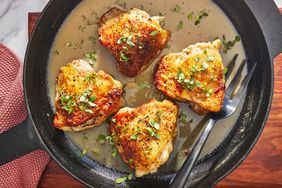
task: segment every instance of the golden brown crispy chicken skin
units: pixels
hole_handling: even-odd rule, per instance
[[[100,20],[99,39],[102,45],[106,47],[113,55],[117,62],[117,66],[120,72],[125,75],[129,77],[133,77],[137,75],[140,70],[146,65],[152,61],[155,57],[159,55],[161,51],[166,45],[170,37],[170,33],[162,28],[160,25],[159,17],[150,17],[150,15],[143,11],[138,9],[133,9],[127,12],[126,12],[114,7],[104,14]]]
[[[108,74],[103,71],[95,71],[85,60],[75,60],[60,69],[57,79],[56,88],[56,102],[55,100],[56,113],[54,121],[54,126],[59,129],[66,131],[79,131],[87,129],[100,124],[113,113],[117,111],[123,105],[122,92],[122,87],[121,83],[115,80]]]
[[[178,106],[167,100],[160,102],[153,100],[152,101],[134,109],[132,108],[123,108],[114,116],[110,125],[110,130],[115,141],[116,146],[122,158],[131,168],[135,169],[135,176],[140,177],[149,173],[156,172],[159,166],[165,163],[168,159],[173,147],[172,143],[176,133],[176,127],[178,111]]]
[[[223,73],[224,68],[219,51],[221,47],[221,40],[215,40],[214,42],[204,43],[199,43],[190,46],[179,53],[173,53],[163,57],[156,67],[155,74],[155,86],[166,95],[176,100],[183,102],[192,102],[194,110],[201,114],[208,112],[219,112],[221,109],[223,104],[225,89],[225,77]]]

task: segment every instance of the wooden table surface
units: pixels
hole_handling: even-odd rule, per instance
[[[217,185],[216,188],[236,188],[241,187],[245,188],[250,187],[258,187],[265,188],[282,187],[282,53],[275,60],[274,66],[275,74],[275,85],[273,102],[271,112],[265,128],[258,142],[245,161],[234,171]],[[79,188],[86,187],[65,172],[52,160],[51,160],[43,174],[38,187],[45,188],[60,188],[64,187],[73,188]],[[39,13],[31,13],[29,16],[29,31],[31,31]]]

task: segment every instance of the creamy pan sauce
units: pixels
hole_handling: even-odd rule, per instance
[[[188,0],[184,1],[176,0],[169,0],[165,1],[159,0],[143,0],[135,1],[131,0],[125,1],[105,0],[101,1],[95,0],[84,0],[68,17],[57,34],[56,38],[52,47],[50,57],[48,71],[48,80],[50,100],[54,105],[55,93],[55,86],[56,76],[60,67],[64,66],[73,59],[83,58],[85,53],[95,51],[97,52],[97,62],[92,65],[96,69],[101,69],[113,75],[113,77],[126,85],[125,94],[126,106],[135,107],[144,103],[153,98],[160,99],[165,98],[153,88],[152,84],[153,68],[161,56],[173,52],[178,52],[190,45],[201,41],[206,42],[225,35],[228,40],[232,40],[238,34],[230,21],[220,9],[210,0]],[[168,46],[154,62],[137,76],[132,79],[122,76],[118,71],[115,65],[115,60],[105,48],[99,43],[97,31],[98,27],[97,22],[102,14],[115,5],[121,6],[127,9],[134,8],[142,8],[152,16],[161,14],[165,16],[165,28],[172,32],[172,36]],[[89,130],[81,132],[66,133],[70,140],[90,157],[102,164],[108,167],[123,171],[130,171],[119,156],[112,157],[113,148],[107,141],[103,144],[99,143],[98,138],[100,134],[108,135],[108,126],[105,122],[104,124]],[[178,121],[178,136],[174,144],[174,150],[170,157],[169,161],[160,168],[158,172],[172,172],[178,169],[186,157],[189,150],[202,129],[208,118],[199,116],[189,109],[188,104],[180,104],[180,111],[184,112],[187,116],[187,121],[191,120],[189,124],[185,125]],[[219,121],[210,136],[201,154],[202,157],[212,152],[224,139],[229,133],[239,115],[240,109],[232,117]],[[235,54],[239,53],[237,67],[245,56],[244,50],[242,45],[239,41],[227,54],[222,53],[224,64],[227,65]],[[202,19],[199,25],[195,25],[195,19],[188,19],[187,15],[192,12],[197,15],[202,10],[208,11],[209,16]]]

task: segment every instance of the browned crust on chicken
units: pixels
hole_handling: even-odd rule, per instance
[[[59,129],[66,131],[80,131],[99,125],[109,117],[113,113],[117,111],[123,105],[122,92],[122,86],[120,82],[116,81],[108,74],[103,71],[95,71],[85,60],[75,60],[60,69],[57,79],[56,90],[56,102],[55,100],[56,113],[54,121],[54,126]]]
[[[99,39],[102,45],[106,47],[112,54],[116,60],[116,64],[120,72],[125,75],[129,77],[133,77],[137,75],[139,71],[161,53],[161,51],[166,45],[170,37],[170,34],[171,33],[161,28],[159,20],[154,17],[150,17],[150,15],[143,11],[138,9],[133,9],[127,12],[120,10],[118,12],[117,8],[112,8],[101,18],[100,23],[101,27],[99,29]]]
[[[221,47],[221,43],[219,39],[211,43],[199,43],[190,46],[179,53],[172,53],[162,58],[155,68],[155,87],[158,89],[170,98],[183,102],[195,103],[193,109],[200,114],[204,114],[207,112],[218,112],[221,110],[223,103],[225,91],[225,77],[223,73],[224,68],[219,50]]]
[[[134,109],[130,108],[122,108],[113,118],[114,121],[110,123],[110,130],[115,140],[116,146],[122,158],[131,168],[135,169],[136,178],[156,171],[158,167],[166,162],[173,148],[172,142],[176,134],[176,127],[178,112],[178,106],[167,100],[160,102],[153,100],[148,103]],[[154,128],[152,121],[158,124],[158,126]],[[148,130],[152,129],[153,133]]]

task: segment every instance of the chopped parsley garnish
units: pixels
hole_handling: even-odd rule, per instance
[[[213,94],[213,89],[209,89],[207,92],[206,96],[209,97]]]
[[[81,152],[80,156],[82,157],[86,155],[88,151],[88,149],[84,148]]]
[[[190,90],[195,88],[196,85],[198,87],[201,88],[203,87],[202,83],[200,83],[200,82],[196,80],[195,81],[193,77],[192,76],[190,80],[186,78],[183,72],[182,73],[182,69],[179,69],[177,75],[177,80],[178,78],[177,82],[181,84],[186,87],[186,88]],[[193,66],[191,70],[192,72],[196,72],[203,71],[196,66]]]
[[[184,25],[182,20],[178,23],[177,27],[177,31],[178,31],[183,28],[183,24]]]
[[[127,35],[129,34],[126,34],[124,35],[120,38],[118,39],[117,44],[120,44],[125,43],[129,46],[132,47],[136,46],[134,42],[133,44],[132,38],[133,40],[133,34]]]
[[[180,5],[176,5],[173,9],[172,11],[176,13],[178,13],[182,10],[181,9]]]
[[[223,35],[222,40],[223,48],[223,52],[226,53],[227,53],[227,51],[233,48],[235,44],[241,40],[240,36],[235,36],[235,39],[231,41],[227,41],[226,37],[224,36],[226,35]]]
[[[126,37],[122,37],[118,39],[117,44],[122,44],[120,43],[126,42]]]
[[[160,129],[160,124],[155,121],[156,120],[150,119],[149,122],[149,124],[153,127],[158,130]]]
[[[91,36],[90,38],[89,36],[89,40],[93,43],[91,44],[96,45],[97,39],[96,38]]]
[[[73,111],[76,105],[75,101],[73,100],[73,96],[63,95],[62,95],[60,99],[60,104],[61,102],[62,109],[66,110],[69,113],[67,114],[71,114]]]
[[[71,42],[66,42],[65,45],[70,48],[75,49],[82,49],[82,46],[79,44],[78,44]]]
[[[130,162],[130,164],[134,162],[134,160],[133,159],[129,159],[128,162],[129,164]]]
[[[113,158],[115,158],[117,154],[117,150],[114,146],[113,150],[112,154],[111,154]]]
[[[187,19],[190,20],[194,20],[194,25],[198,25],[200,24],[202,19],[209,16],[208,12],[205,10],[203,10],[201,11],[196,14],[193,13],[195,12],[192,12],[187,15]]]
[[[204,10],[200,11],[200,12],[197,16],[194,24],[197,25],[199,25],[202,19],[209,16],[208,12],[205,10]]]
[[[127,62],[129,61],[129,59],[123,51],[121,51],[120,54],[120,61]]]
[[[115,182],[116,184],[120,184],[127,180],[132,180],[133,176],[134,175],[130,174],[129,175],[116,179]]]
[[[55,50],[53,53],[53,54],[58,55],[60,54],[58,50]]]
[[[228,68],[226,66],[223,71],[223,75],[226,75],[228,71]]]
[[[148,88],[149,90],[151,88],[150,84],[148,82],[144,82],[140,84],[139,83],[139,88],[142,89]]]
[[[200,81],[195,81],[195,85],[196,83],[197,87],[202,88],[203,87],[202,83],[198,82]]]
[[[189,123],[193,123],[194,121],[193,117],[192,119],[189,120]]]
[[[155,36],[160,32],[156,30],[157,31],[152,31],[150,34],[150,36]]]
[[[84,54],[84,57],[94,62],[96,62],[97,58],[97,56],[96,52],[88,52]]]
[[[127,176],[125,176],[120,178],[119,178],[115,180],[116,185],[117,184],[120,184],[125,181],[127,180]]]
[[[210,80],[213,81],[215,80],[215,77],[213,76],[211,76]]]
[[[96,95],[93,94],[89,96],[91,97],[89,98],[91,102],[94,102],[96,99]]]
[[[192,21],[193,17],[194,12],[192,12],[188,14],[187,17],[190,21],[191,19]]]
[[[93,111],[89,109],[86,109],[85,112],[92,114],[93,114]]]
[[[135,140],[139,141],[139,137],[137,132],[136,134],[130,136],[130,140]]]
[[[132,180],[133,176],[132,174],[129,174],[127,177],[128,180]]]
[[[94,73],[92,73],[90,74],[85,77],[85,81],[92,82],[90,83],[95,83],[96,74]]]
[[[101,144],[104,144],[105,143],[106,137],[104,134],[99,134],[98,139],[97,137],[97,141]]]
[[[103,134],[99,134],[98,138],[97,139],[97,140],[100,144],[104,144],[106,140],[109,141],[110,146],[111,145],[114,145],[114,138],[111,136],[107,136]]]
[[[188,123],[187,119],[187,115],[183,112],[181,112],[179,116],[179,119],[182,124],[187,124]]]
[[[111,121],[114,123],[116,123],[116,119],[112,118]]]
[[[132,47],[136,46],[135,45],[132,41],[133,35],[132,34],[128,36],[127,39],[126,44]]]
[[[154,138],[160,139],[160,136],[157,134],[155,132],[152,128],[148,127],[145,127],[145,128],[149,133],[151,137],[156,137]]]

